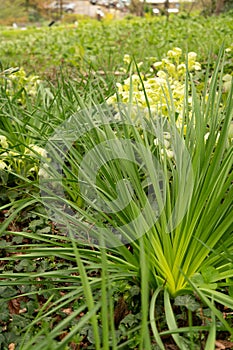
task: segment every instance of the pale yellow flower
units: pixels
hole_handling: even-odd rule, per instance
[[[168,149],[166,149],[166,154],[169,159],[174,158],[174,152],[172,150]]]
[[[170,159],[174,158],[174,152],[171,150],[167,149],[166,148],[164,152],[164,149],[161,149],[161,153],[162,159],[164,158],[164,154],[166,154],[166,157]]]
[[[8,144],[7,139],[4,135],[0,135],[0,144],[3,149],[4,149],[8,148]]]
[[[8,167],[7,166],[7,165],[4,161],[0,160],[0,170],[2,170]]]
[[[38,176],[45,178],[51,178],[51,176],[47,170],[49,167],[49,165],[47,164],[43,164],[43,167],[40,167],[40,168],[38,172]]]
[[[153,63],[153,67],[156,69],[162,66],[163,63],[160,61]]]
[[[30,144],[29,147],[30,149],[25,152],[27,154],[31,156],[35,156],[36,153],[40,155],[42,157],[46,158],[47,156],[48,155],[46,150],[36,145],[32,144]]]
[[[126,54],[125,53],[123,60],[124,63],[126,64],[130,64],[131,59],[130,55]]]
[[[161,143],[167,150],[170,146],[170,142],[169,141],[165,139],[160,141],[158,140],[160,139],[156,138],[154,140],[154,144],[155,146],[159,146]]]
[[[197,53],[193,52],[189,52],[188,55],[188,61],[196,61],[197,55]]]

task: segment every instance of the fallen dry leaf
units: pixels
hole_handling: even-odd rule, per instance
[[[64,308],[66,309],[62,309],[61,311],[66,314],[69,315],[72,313],[72,308]]]
[[[19,314],[21,314],[27,312],[27,308],[24,308],[19,310]]]
[[[216,348],[214,349],[218,350],[222,350],[226,348],[225,347],[221,342],[217,341],[215,341],[215,344]]]
[[[224,340],[218,340],[215,342],[216,348],[216,350],[232,349],[233,349],[233,342],[226,341]]]
[[[10,314],[19,314],[20,307],[20,303],[19,299],[13,299],[8,302],[8,306]]]
[[[127,305],[123,297],[121,297],[119,298],[114,311],[114,323],[116,328],[118,328],[119,325],[121,320],[125,317],[128,311],[127,309]]]

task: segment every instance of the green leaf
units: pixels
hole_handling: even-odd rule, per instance
[[[205,283],[208,284],[214,281],[218,280],[219,274],[219,272],[212,266],[208,266],[202,270],[201,271],[202,276]]]
[[[9,316],[10,318],[9,311],[7,301],[5,301],[1,299],[0,300],[0,309],[1,321],[4,322],[9,321]]]
[[[185,306],[188,310],[193,311],[198,310],[196,309],[200,308],[200,305],[195,299],[192,295],[188,294],[186,295],[177,296],[175,299],[174,304],[174,305],[181,306]]]
[[[9,298],[15,296],[17,293],[15,289],[9,286],[5,286],[7,287],[0,287],[0,297],[3,298]]]

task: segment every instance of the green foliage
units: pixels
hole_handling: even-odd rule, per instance
[[[43,74],[50,79],[55,79],[60,66],[69,71],[73,79],[79,79],[80,71],[86,74],[90,74],[90,70],[96,72],[101,71],[106,72],[119,70],[124,54],[130,54],[137,62],[144,61],[146,57],[154,57],[159,61],[166,54],[167,50],[173,47],[180,47],[184,52],[189,51],[197,52],[199,60],[204,64],[211,51],[211,62],[214,62],[223,41],[228,48],[232,43],[232,16],[222,16],[215,18],[205,18],[201,16],[189,17],[185,19],[176,16],[167,23],[165,18],[140,19],[136,18],[130,20],[126,19],[114,22],[102,22],[86,20],[79,20],[78,25],[54,26],[50,28],[43,27],[36,30],[29,28],[25,31],[19,30],[6,30],[0,33],[1,62],[4,68],[17,66],[24,67],[28,73],[38,75],[38,66],[40,71],[39,76]]]
[[[169,24],[156,20],[107,23],[81,23],[79,28],[54,28],[49,38],[47,29],[29,35],[29,45],[24,44],[25,34],[5,32],[5,53],[10,51],[12,63],[23,50],[34,51],[37,65],[52,55],[43,68],[59,64],[61,59],[80,70],[77,75],[62,76],[54,85],[37,83],[38,68],[35,79],[21,70],[8,76],[5,70],[1,75],[0,116],[0,137],[1,225],[0,330],[0,346],[5,350],[12,341],[18,350],[68,349],[77,347],[91,349],[164,349],[175,343],[181,349],[213,349],[218,335],[232,336],[232,287],[233,283],[232,208],[232,100],[232,45],[221,50],[218,59],[215,55],[222,34],[228,42],[229,28],[226,24],[218,37],[209,57],[205,54],[208,44],[198,51],[198,63],[195,54],[187,55],[197,49],[196,32],[203,26],[202,19],[193,19],[193,32],[184,25],[182,30],[177,27],[177,38],[172,32],[173,26],[181,23],[179,17]],[[165,74],[162,86],[152,85],[158,77],[158,69],[150,71],[151,62],[156,67],[158,62],[161,71]],[[131,60],[127,55],[137,56],[131,64],[122,69],[122,59]],[[162,98],[151,101],[150,93],[159,90]],[[160,52],[158,38],[154,36],[154,26],[160,35],[163,47]],[[122,51],[115,52],[116,36],[120,42]],[[35,53],[42,44],[45,49],[41,57]],[[122,34],[126,29],[135,35],[133,45],[128,33]],[[106,64],[103,75],[95,72]],[[216,22],[216,29],[222,25],[220,17]],[[168,49],[165,43],[169,37],[171,45]],[[121,75],[114,79],[115,68]],[[136,64],[138,55],[144,64]],[[207,19],[207,31],[212,21]],[[178,68],[181,63],[183,68],[181,75]],[[177,89],[182,92],[177,100]],[[180,46],[184,38],[188,41]]]
[[[0,20],[10,18],[13,20],[17,21],[17,19],[22,17],[26,15],[25,0],[2,0],[0,4]]]

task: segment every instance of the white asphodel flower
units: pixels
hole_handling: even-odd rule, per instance
[[[195,61],[197,56],[197,53],[193,52],[189,52],[188,55],[188,60],[190,60]]]
[[[159,146],[160,144],[164,146],[167,150],[170,146],[170,142],[167,140],[170,140],[171,136],[169,132],[163,132],[163,140],[162,137],[160,141],[158,138],[155,138],[154,140],[154,144],[155,146]]]
[[[51,176],[47,170],[49,167],[49,165],[47,164],[43,164],[43,167],[40,167],[39,171],[38,172],[38,176],[45,179],[51,178]]]
[[[8,144],[7,139],[4,135],[0,135],[0,143],[1,147],[5,149],[8,148]]]
[[[30,144],[29,147],[30,149],[26,151],[27,154],[33,156],[35,156],[35,153],[39,154],[41,157],[46,158],[47,156],[48,155],[46,150],[36,145],[32,144]]]
[[[36,167],[33,167],[29,169],[29,172],[36,172]]]
[[[0,160],[0,170],[5,170],[3,169],[7,168],[7,165],[4,161]]]
[[[168,149],[166,149],[166,154],[169,159],[174,158],[174,152],[172,150]]]
[[[164,137],[166,140],[170,140],[171,138],[171,134],[168,132],[163,132]]]
[[[129,54],[125,54],[123,59],[124,63],[129,64],[131,62],[131,58]]]
[[[160,61],[153,63],[153,68],[155,69],[160,67],[164,64]]]
[[[166,157],[170,159],[174,158],[174,152],[170,149],[161,149],[161,152],[160,150],[162,160],[164,160],[164,156],[166,153]]]
[[[162,159],[164,159],[164,155],[166,152],[166,157],[170,159],[174,158],[174,152],[173,151],[169,149],[165,149],[165,152],[164,149],[161,149],[161,155]]]

